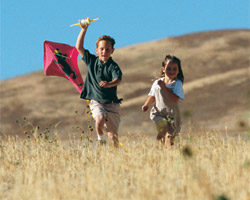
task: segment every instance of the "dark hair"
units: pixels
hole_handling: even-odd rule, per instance
[[[104,36],[99,37],[97,41],[96,42],[96,47],[98,47],[99,42],[103,40],[108,41],[111,43],[112,48],[114,48],[115,42],[115,40],[111,37],[106,35],[102,35]]]
[[[162,67],[165,67],[167,65],[168,61],[176,63],[178,66],[178,71],[179,71],[177,75],[177,78],[182,81],[183,84],[184,82],[184,77],[181,66],[181,62],[180,59],[174,56],[168,55],[167,54],[163,62],[162,63]],[[161,72],[161,76],[164,76],[164,74],[165,73]]]

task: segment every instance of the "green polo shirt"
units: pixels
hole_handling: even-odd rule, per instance
[[[87,50],[85,50],[84,55],[82,59],[86,64],[87,68],[87,72],[85,82],[80,97],[84,99],[90,100],[94,100],[102,102],[107,102],[107,103],[111,101],[117,102],[119,101],[117,97],[117,86],[109,88],[104,88],[98,85],[101,81],[105,81],[109,82],[117,78],[121,80],[122,80],[122,72],[117,63],[115,63],[111,57],[104,63],[101,63],[98,57],[92,54]]]

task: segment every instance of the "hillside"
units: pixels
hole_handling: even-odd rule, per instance
[[[121,117],[120,134],[137,133],[154,134],[154,127],[149,118],[149,113],[141,113],[141,107],[146,99],[153,80],[159,75],[161,63],[166,54],[173,54],[181,59],[185,80],[184,86],[185,100],[180,102],[183,120],[182,132],[196,132],[200,130],[218,130],[232,134],[244,133],[249,130],[249,100],[250,96],[249,85],[250,50],[250,30],[222,30],[218,31],[196,33],[163,39],[121,48],[116,50],[113,57],[123,70],[123,80],[118,89],[118,96],[124,99],[121,105]],[[1,115],[0,130],[0,135],[22,135],[25,128],[20,126],[24,118],[35,126],[39,126],[41,131],[58,123],[58,132],[62,137],[73,132],[72,126],[79,126],[86,131],[88,124],[88,117],[85,113],[86,109],[86,102],[80,99],[77,91],[69,81],[59,77],[45,77],[42,70],[34,73],[0,82],[0,111]],[[86,74],[83,62],[79,60],[79,67],[82,74]]]

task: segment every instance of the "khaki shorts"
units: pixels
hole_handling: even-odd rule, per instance
[[[118,130],[120,121],[120,113],[119,115],[120,109],[120,104],[118,103],[114,103],[106,104],[100,103],[94,100],[91,100],[90,103],[90,109],[92,113],[94,118],[99,115],[101,115],[105,117],[105,127],[107,132],[111,132],[115,134],[118,134]]]

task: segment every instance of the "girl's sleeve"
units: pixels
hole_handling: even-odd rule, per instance
[[[179,80],[177,80],[174,88],[173,93],[180,97],[182,99],[184,99],[184,94],[183,85],[181,81]]]
[[[156,88],[158,80],[156,80],[153,84],[149,93],[148,92],[148,96],[155,96]]]

